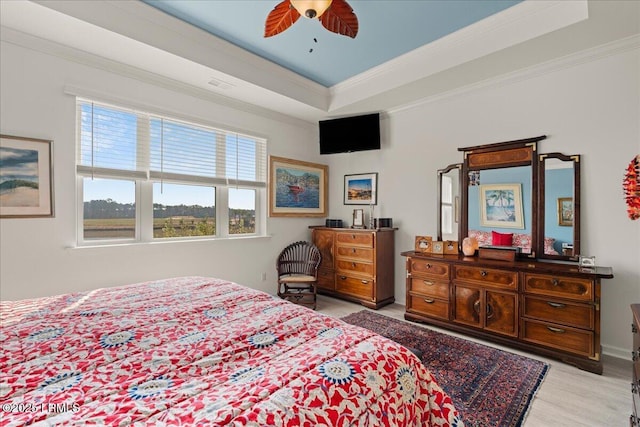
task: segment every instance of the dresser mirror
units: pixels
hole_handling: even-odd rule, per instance
[[[560,153],[537,154],[538,141],[545,140],[546,135],[533,138],[461,148],[464,155],[464,163],[450,165],[438,171],[438,240],[457,240],[460,244],[465,237],[472,236],[478,241],[479,246],[510,246],[519,248],[518,257],[574,261],[578,259],[580,238],[580,155],[567,156]]]
[[[461,238],[468,236],[474,237],[480,246],[505,246],[518,248],[517,256],[521,258],[536,258],[537,243],[538,201],[537,193],[538,183],[538,168],[537,143],[547,137],[541,136],[533,138],[462,148],[457,149],[464,153],[462,194],[461,227]]]
[[[540,191],[539,206],[540,218],[538,222],[539,226],[538,240],[539,246],[539,258],[566,260],[577,260],[580,249],[580,155],[567,156],[560,153],[539,154],[539,187]]]
[[[450,165],[443,169],[437,170],[438,190],[438,206],[437,219],[438,223],[437,230],[437,240],[441,241],[445,240],[454,241],[459,241],[461,225],[460,216],[461,175],[462,163]]]

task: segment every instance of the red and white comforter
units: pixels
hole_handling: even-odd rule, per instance
[[[0,425],[133,425],[360,426],[394,426],[463,425],[452,403],[418,359],[405,348],[371,332],[228,281],[201,277],[184,277],[46,298],[0,303],[0,404]]]

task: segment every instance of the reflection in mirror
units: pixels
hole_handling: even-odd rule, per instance
[[[570,259],[575,258],[579,253],[579,156],[567,156],[557,153],[539,155],[541,171],[540,177],[541,199],[540,211],[544,215],[539,222],[541,226],[539,240],[543,247],[539,250],[541,258]]]
[[[445,169],[438,170],[438,198],[439,202],[438,217],[438,235],[437,239],[440,241],[446,240],[459,241],[460,231],[460,202],[461,164],[448,165]]]
[[[522,254],[531,254],[533,250],[532,245],[533,238],[532,171],[530,165],[504,168],[469,171],[469,185],[467,191],[468,235],[475,238],[480,246],[492,245],[497,246],[514,246],[519,247]]]

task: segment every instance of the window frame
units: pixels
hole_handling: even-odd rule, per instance
[[[244,132],[238,132],[227,130],[205,123],[165,115],[83,97],[76,97],[76,165],[75,172],[76,180],[77,228],[76,246],[101,246],[131,244],[142,244],[181,241],[219,240],[266,236],[267,156],[267,139]],[[238,135],[256,141],[255,156],[255,181],[249,181],[227,177],[214,177],[210,178],[192,175],[161,174],[152,170],[151,163],[151,145],[150,132],[152,119],[163,119],[210,130],[216,133],[216,152],[225,160],[227,147],[226,136],[235,134],[237,145]],[[148,126],[146,130],[136,136],[136,151],[138,156],[143,152],[147,157],[143,159],[136,158],[136,162],[145,164],[146,170],[129,171],[81,165],[82,145],[82,103],[91,103],[103,107],[136,114],[138,127],[142,124]],[[215,221],[216,227],[214,235],[200,236],[153,237],[154,214],[153,209],[153,185],[160,182],[171,184],[209,186],[215,188]],[[92,178],[119,179],[133,182],[135,186],[135,238],[84,239],[84,178]],[[230,188],[249,189],[255,191],[254,205],[255,221],[254,233],[231,234],[229,228],[229,200],[228,193]],[[226,174],[226,162],[222,173]]]
[[[453,181],[451,177],[444,175],[443,174],[441,183],[442,187],[441,205],[440,207],[441,211],[440,213],[442,220],[441,219],[442,234],[451,234],[453,233],[455,220],[454,204],[453,191]],[[448,231],[445,233],[444,228],[445,218],[448,218]],[[449,215],[444,215],[445,208],[449,211]],[[444,190],[445,184],[448,190],[445,192]],[[448,196],[445,201],[445,194]]]

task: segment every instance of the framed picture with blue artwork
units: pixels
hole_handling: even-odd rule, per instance
[[[327,213],[328,195],[328,166],[314,163],[278,157],[270,156],[269,183],[269,217],[325,217]]]
[[[377,173],[363,173],[361,174],[352,174],[344,176],[344,205],[377,205]]]
[[[524,227],[522,198],[521,193],[521,184],[515,183],[513,184],[494,184],[480,185],[480,204],[481,224],[483,227],[504,228],[514,228],[523,229]]]
[[[4,218],[53,217],[52,156],[52,141],[46,140],[5,135],[0,135],[0,217]]]

